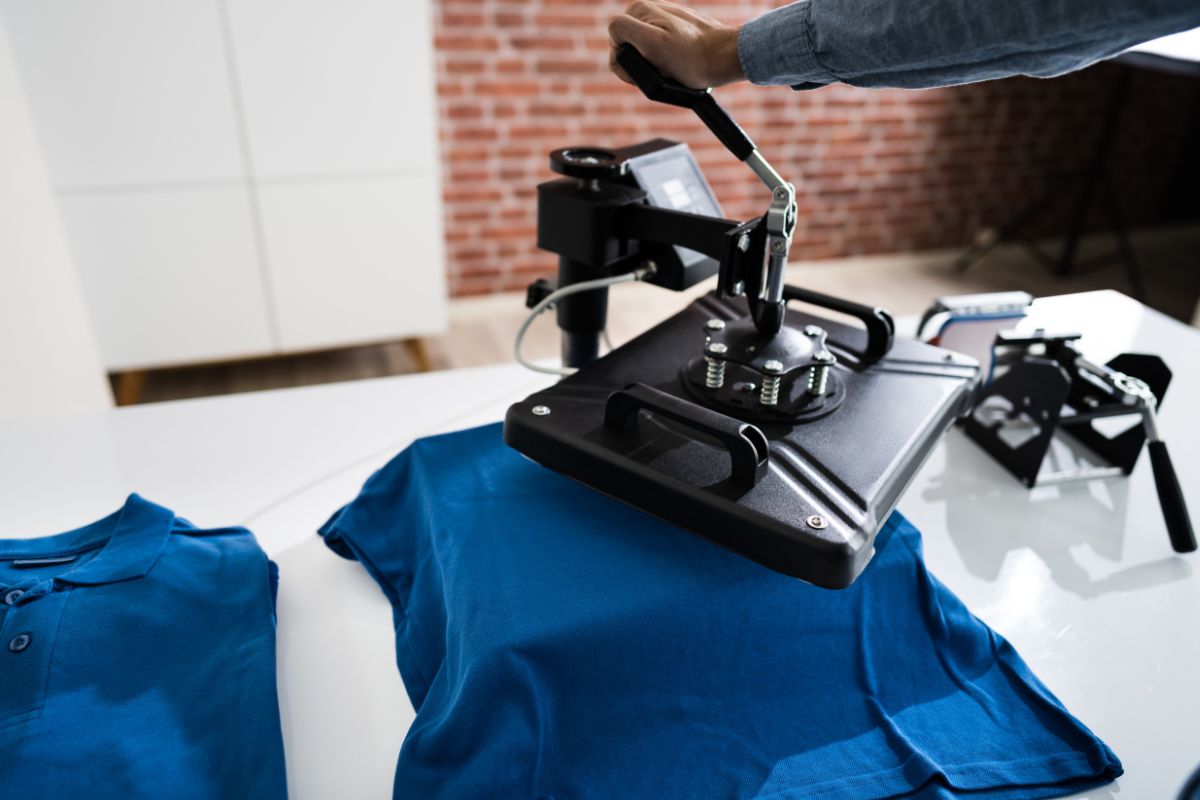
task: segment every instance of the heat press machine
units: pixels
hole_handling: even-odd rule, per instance
[[[933,346],[894,338],[894,321],[886,311],[784,284],[785,270],[797,213],[794,188],[779,175],[707,90],[694,90],[665,78],[631,46],[621,47],[616,59],[649,99],[693,110],[718,139],[765,183],[771,198],[766,214],[747,221],[727,220],[686,144],[659,139],[624,148],[574,147],[551,152],[550,168],[563,177],[538,186],[538,246],[559,256],[557,288],[541,281],[530,287],[531,314],[518,335],[516,353],[530,321],[553,306],[562,332],[563,380],[508,408],[504,426],[505,441],[530,459],[777,571],[826,588],[847,587],[873,556],[875,537],[909,482],[948,427],[969,410],[979,371],[977,361]],[[678,291],[717,275],[717,288],[666,321],[601,357],[610,285],[634,279]],[[796,303],[838,314],[837,320],[789,307]]]

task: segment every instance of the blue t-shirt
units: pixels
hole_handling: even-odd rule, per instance
[[[132,494],[119,512],[83,528],[43,539],[0,539],[0,796],[11,798],[281,798],[287,794],[275,677],[275,568],[244,528],[201,530],[163,508]]]
[[[499,424],[417,441],[369,479],[358,498],[336,514],[320,531],[331,549],[363,563],[394,605],[398,665],[417,714],[399,755],[394,795],[409,798],[821,798],[1038,798],[1059,796],[1111,781],[1122,772],[1118,759],[1040,683],[1007,642],[978,620],[924,568],[919,534],[901,515],[893,515],[877,539],[878,555],[853,586],[840,592],[820,589],[775,573],[523,459],[503,444]]]

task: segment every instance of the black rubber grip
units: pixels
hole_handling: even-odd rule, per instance
[[[635,429],[639,410],[646,410],[711,436],[721,442],[729,453],[731,460],[731,477],[734,482],[746,487],[752,487],[766,475],[769,459],[768,443],[764,434],[755,426],[641,383],[631,383],[621,390],[612,393],[607,400],[604,419],[605,428],[615,432],[625,432]]]
[[[638,51],[632,45],[624,44],[617,49],[616,60],[648,99],[693,110],[715,136],[741,161],[747,159],[756,149],[752,140],[716,101],[709,90],[690,88],[666,77]]]
[[[1162,510],[1173,549],[1179,553],[1194,552],[1197,548],[1197,543],[1181,488],[1164,441],[1153,441],[1148,444],[1152,467]]]

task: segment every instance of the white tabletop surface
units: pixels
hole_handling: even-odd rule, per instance
[[[364,569],[329,552],[313,533],[329,514],[352,497],[369,474],[417,436],[499,420],[508,404],[547,384],[548,380],[510,365],[127,408],[83,417],[0,424],[0,533],[7,536],[38,536],[73,528],[112,512],[134,490],[203,526],[247,524],[280,567],[278,677],[291,796],[295,798],[378,798],[390,795],[396,756],[413,714],[394,664],[391,609]],[[1128,771],[1117,783],[1079,797],[1171,798],[1200,758],[1200,562],[1171,553],[1145,455],[1132,477],[1028,491],[955,430],[935,451],[899,505],[924,534],[929,566],[977,615],[1009,639],[1066,706],[1113,748]],[[1200,404],[1200,334],[1113,292],[1040,301],[1037,314],[1053,328],[1083,330],[1085,353],[1100,361],[1126,349],[1159,353],[1176,371],[1160,420],[1192,511],[1200,512],[1200,439],[1192,414]]]
[[[1200,27],[1156,39],[1131,48],[1128,52],[1139,52],[1148,53],[1169,59],[1185,62],[1200,63]]]

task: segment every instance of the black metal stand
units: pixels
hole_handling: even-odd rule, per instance
[[[955,261],[956,272],[963,272],[1002,242],[1016,242],[1022,244],[1033,258],[1057,275],[1066,276],[1077,270],[1093,269],[1118,261],[1123,263],[1133,297],[1144,301],[1146,293],[1140,267],[1131,244],[1118,197],[1118,188],[1108,162],[1127,99],[1132,70],[1120,65],[1115,86],[1103,119],[1095,149],[1084,167],[1053,185],[1008,221],[1000,225],[997,232],[974,244]],[[1067,232],[1060,251],[1056,256],[1048,253],[1023,232],[1027,226],[1063,196],[1074,195]],[[1089,213],[1097,196],[1102,199],[1117,250],[1077,261],[1078,248]]]

